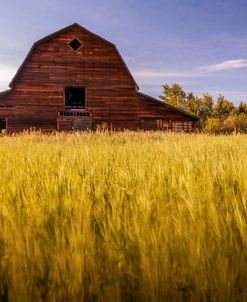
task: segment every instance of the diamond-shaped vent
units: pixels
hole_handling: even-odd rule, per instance
[[[70,45],[73,50],[75,51],[79,49],[82,45],[83,44],[79,43],[81,42],[76,39],[72,40],[74,41],[71,41]]]

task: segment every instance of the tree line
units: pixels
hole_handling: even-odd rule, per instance
[[[196,115],[200,118],[199,119],[195,126],[199,130],[208,133],[213,133],[217,134],[222,133],[232,133],[236,132],[247,133],[247,103],[242,101],[240,102],[239,106],[236,106],[222,95],[219,95],[215,103],[212,96],[205,92],[202,97],[195,96],[192,92],[186,93],[179,84],[176,83],[171,85],[166,84],[162,86],[163,88],[163,95],[159,96],[161,100],[176,107]]]

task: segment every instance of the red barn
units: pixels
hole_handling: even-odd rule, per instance
[[[0,93],[0,129],[5,129],[9,132],[13,132],[33,128],[49,131],[54,130],[66,131],[92,129],[102,126],[118,130],[126,129],[135,130],[141,129],[148,130],[169,129],[177,131],[191,131],[197,117],[139,92],[139,88],[117,49],[115,45],[91,32],[76,23],[54,33],[36,42],[33,46],[11,82],[7,91]]]

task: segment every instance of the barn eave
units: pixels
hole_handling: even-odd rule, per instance
[[[159,100],[155,98],[140,92],[137,92],[137,94],[150,100],[151,101],[158,103],[171,109],[174,111],[178,111],[176,112],[181,113],[184,115],[189,116],[187,117],[191,118],[196,121],[197,119],[198,121],[199,117],[193,114],[181,109],[171,105],[165,102]]]
[[[9,89],[1,92],[0,93],[0,102],[4,102],[5,105],[6,103],[6,97],[8,97],[9,93],[10,95],[11,89]]]

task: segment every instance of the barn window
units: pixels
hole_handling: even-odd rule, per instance
[[[154,118],[144,118],[142,119],[141,120],[141,128],[144,130],[158,130],[159,126],[159,120],[158,120]]]
[[[75,39],[70,42],[70,44],[71,48],[75,51],[79,49],[82,45],[80,41],[75,38]]]
[[[85,88],[81,88],[67,87],[65,89],[65,105],[66,109],[83,109],[85,108],[86,98],[86,93]]]
[[[169,130],[170,128],[170,124],[169,120],[162,120],[162,118],[159,122],[159,129],[164,130]]]
[[[191,131],[192,131],[193,127],[192,121],[184,121],[184,131],[188,132]]]

